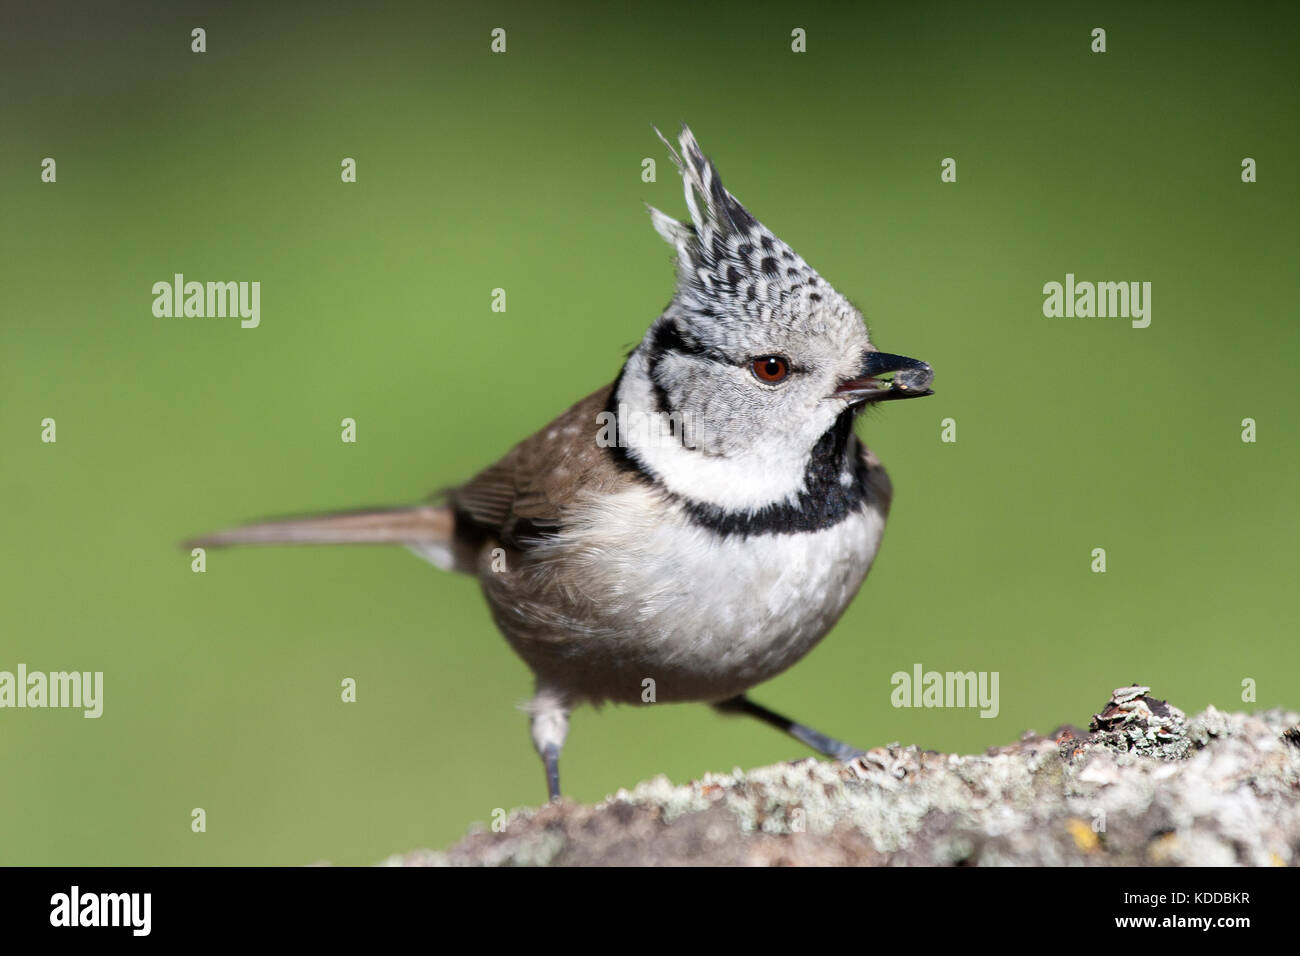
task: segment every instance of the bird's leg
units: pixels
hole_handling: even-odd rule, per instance
[[[841,760],[845,760],[862,755],[863,751],[789,719],[754,702],[743,694],[712,705],[719,711],[725,713],[739,713],[754,717],[796,739],[825,756]]]
[[[560,749],[552,745],[548,745],[542,755],[548,790],[548,799],[552,802],[560,800],[559,770],[558,763]]]
[[[563,696],[543,688],[539,688],[528,709],[531,714],[531,734],[536,749],[543,762],[547,783],[548,797],[552,802],[560,798],[558,761],[567,734],[570,706]]]

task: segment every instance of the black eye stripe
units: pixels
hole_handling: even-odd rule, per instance
[[[670,353],[702,359],[721,364],[735,364],[733,360],[722,353],[694,341],[688,341],[675,321],[665,321],[657,327],[653,338],[651,360],[656,363],[665,353]]]
[[[794,374],[806,371],[805,367],[797,365],[785,355],[777,352],[761,353],[742,358],[733,354],[729,355],[716,349],[708,347],[695,340],[686,337],[676,321],[662,321],[655,329],[648,358],[652,367],[656,367],[667,353],[699,359],[723,365],[736,366],[753,371],[754,363],[762,359],[773,358],[785,363],[786,373],[782,380]]]

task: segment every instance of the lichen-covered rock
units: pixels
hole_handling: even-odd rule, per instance
[[[879,748],[843,764],[809,760],[705,778],[682,787],[658,777],[591,806],[562,803],[512,813],[502,832],[475,831],[446,853],[419,851],[385,861],[393,865],[1202,865],[1300,865],[1300,733],[1297,713],[1224,714],[1212,708],[1188,720],[1179,709],[1149,696],[1149,688],[1135,685],[1117,690],[1086,731],[1066,726],[1045,737],[1028,732],[1019,742],[974,756],[947,755],[896,746]]]
[[[1093,716],[1089,729],[1093,733],[1092,742],[1117,750],[1170,759],[1181,759],[1189,754],[1191,746],[1185,731],[1185,715],[1177,708],[1149,696],[1150,688],[1136,684],[1115,690],[1103,711]]]

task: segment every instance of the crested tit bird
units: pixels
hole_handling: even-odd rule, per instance
[[[418,506],[285,519],[223,531],[189,542],[193,547],[259,543],[377,543],[406,545],[439,567],[477,576],[496,624],[536,676],[530,726],[552,799],[559,795],[558,761],[572,709],[583,702],[698,701],[757,717],[831,757],[845,758],[859,751],[757,705],[745,693],[803,658],[830,629],[863,583],[878,549],[891,499],[891,485],[879,460],[854,434],[854,418],[868,404],[931,394],[932,369],[923,362],[877,351],[859,311],[752,215],[723,186],[716,169],[684,126],[677,151],[663,139],[684,180],[688,223],[649,208],[654,228],[676,250],[676,293],[612,382],[583,399],[466,483]]]

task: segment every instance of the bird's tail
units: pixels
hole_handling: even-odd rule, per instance
[[[415,547],[450,546],[454,532],[454,518],[449,508],[430,505],[410,507],[373,509],[273,519],[200,536],[184,542],[183,546],[212,548],[248,544],[394,544]]]

